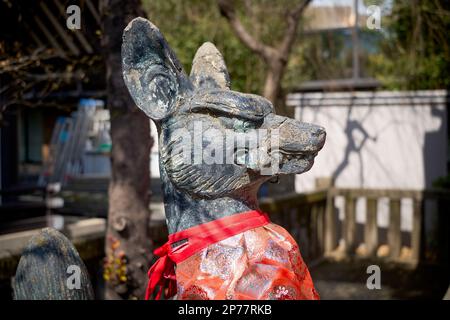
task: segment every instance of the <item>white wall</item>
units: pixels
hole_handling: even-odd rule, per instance
[[[151,149],[150,162],[150,173],[152,178],[158,178],[160,177],[159,164],[159,143],[157,130],[156,126],[152,120],[148,120],[150,121],[150,132],[153,139],[153,145]]]
[[[298,192],[313,190],[315,185],[315,178],[335,176],[335,186],[346,187],[421,189],[430,186],[435,179],[446,174],[447,149],[448,145],[447,130],[447,116],[445,104],[446,91],[418,91],[416,92],[382,92],[326,93],[293,94],[288,97],[288,104],[296,107],[296,118],[302,121],[309,122],[323,126],[327,132],[327,139],[324,147],[317,157],[312,170],[296,177],[296,188]]]
[[[378,92],[352,92],[292,94],[288,96],[288,105],[296,107],[296,119],[320,125],[326,129],[327,139],[323,149],[316,158],[315,164],[310,171],[296,177],[296,192],[312,191],[315,187],[315,179],[321,177],[335,177],[335,186],[351,188],[383,188],[422,189],[431,187],[433,181],[439,177],[446,175],[447,150],[448,146],[446,97],[446,91],[412,91],[394,92],[382,91]],[[402,209],[402,230],[410,230],[412,226],[412,202],[404,199]],[[380,201],[378,225],[385,226],[388,220],[388,201]],[[357,222],[365,222],[365,205],[358,200],[357,207]],[[343,206],[342,200],[335,202],[338,208]]]

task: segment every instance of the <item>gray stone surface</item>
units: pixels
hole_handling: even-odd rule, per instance
[[[145,19],[136,17],[124,30],[122,49],[123,75],[126,84],[136,104],[157,126],[159,139],[160,171],[168,229],[172,233],[226,216],[258,208],[257,191],[262,184],[275,176],[301,173],[310,169],[317,154],[325,142],[325,130],[321,127],[276,115],[272,103],[261,96],[230,91],[230,80],[223,57],[212,43],[204,43],[195,54],[190,77],[185,73],[180,63],[157,27]],[[227,143],[226,138],[236,142],[239,136],[260,129],[266,130],[268,136],[250,147]],[[210,163],[205,161],[195,162],[197,149],[209,151],[212,158],[224,160]],[[272,174],[263,173],[277,158],[280,162]],[[277,131],[279,135],[279,146],[278,151],[272,143]],[[186,145],[191,146],[188,156],[184,153]],[[190,140],[182,139],[188,136]]]
[[[54,229],[49,228],[45,228],[38,234],[32,237],[24,251],[19,262],[13,284],[14,295],[14,299],[19,300],[86,300],[93,299],[94,295],[90,280],[85,266],[76,250],[69,240],[62,234]],[[68,266],[75,266],[79,268],[80,286],[79,288],[68,286],[67,281],[74,271],[68,272]],[[75,283],[70,281],[71,284]]]

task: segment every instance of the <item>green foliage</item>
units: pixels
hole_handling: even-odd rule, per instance
[[[197,49],[204,41],[209,41],[215,44],[224,56],[232,81],[232,89],[244,92],[257,93],[261,94],[266,74],[266,63],[259,57],[242,44],[233,32],[229,24],[221,15],[216,0],[143,0],[143,4],[149,18],[163,33],[181,61],[186,71],[190,71],[191,63]],[[280,0],[276,1],[270,0],[236,1],[237,13],[242,23],[253,36],[268,45],[276,45],[282,38],[286,25],[286,11],[298,2],[291,0]],[[298,70],[299,65],[303,66],[300,56],[290,55],[296,60],[291,64],[294,69]],[[289,86],[293,83],[299,83],[292,75],[285,83]],[[301,51],[297,44],[293,51]]]
[[[144,0],[143,3],[150,20],[158,26],[163,33],[181,61],[186,71],[190,71],[191,63],[197,49],[205,41],[213,42],[223,54],[232,80],[232,88],[239,91],[257,93],[261,94],[265,78],[266,70],[265,62],[243,45],[233,32],[229,24],[221,15],[216,0],[188,0],[184,1],[174,0]],[[298,86],[304,80],[342,78],[347,74],[351,74],[351,51],[347,50],[345,54],[336,54],[342,51],[345,40],[342,35],[331,33],[323,33],[305,37],[300,33],[302,26],[300,23],[298,37],[293,47],[283,81],[283,87],[289,90]],[[237,11],[242,23],[253,36],[268,45],[274,46],[282,39],[286,24],[285,17],[286,11],[298,2],[291,0],[274,1],[270,0],[245,1],[236,1]]]
[[[392,0],[392,15],[382,17],[382,31],[360,30],[361,57],[360,55],[361,76],[375,77],[389,89],[427,89],[450,88],[450,78],[447,73],[450,68],[450,19],[449,2],[444,0],[415,0],[415,5],[405,0]],[[265,62],[243,45],[233,32],[227,21],[221,15],[215,0],[142,0],[149,19],[157,25],[164,34],[184,66],[186,71],[190,71],[191,63],[197,49],[205,41],[213,42],[223,54],[231,76],[233,89],[244,92],[261,93],[266,73]],[[283,87],[289,90],[298,86],[302,81],[346,78],[351,77],[351,36],[344,31],[324,32],[306,35],[302,34],[300,25],[298,38],[293,47],[283,81]],[[250,33],[268,45],[275,45],[282,37],[285,27],[285,12],[297,2],[292,0],[246,0],[236,2],[238,14],[243,24]],[[386,0],[364,0],[365,5],[383,5]],[[366,43],[375,48],[363,48]]]
[[[190,72],[192,60],[198,47],[207,41],[214,43],[223,54],[232,80],[232,89],[247,92],[260,93],[263,84],[265,72],[265,65],[261,60],[242,44],[232,31],[226,20],[221,17],[216,1],[192,0],[187,1],[169,0],[144,0],[143,2],[149,18],[162,32],[185,68],[186,72]]]
[[[390,89],[439,89],[450,88],[450,78],[448,74],[450,69],[450,19],[449,2],[442,0],[416,0],[413,5],[410,1],[398,0],[393,3],[391,16],[383,18],[382,24],[385,29],[385,38],[382,43],[380,53],[369,56],[370,68],[370,73],[380,80]]]
[[[344,78],[351,76],[351,50],[346,49],[345,40],[345,35],[338,32],[322,32],[309,35],[300,39],[294,47],[291,56],[283,83],[285,88],[296,88],[302,81],[315,80],[323,80]]]

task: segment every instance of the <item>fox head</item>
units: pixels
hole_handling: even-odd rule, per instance
[[[176,189],[195,199],[213,199],[225,196],[235,198],[250,189],[258,189],[261,184],[274,176],[303,173],[311,168],[315,157],[324,144],[326,134],[323,128],[277,115],[271,102],[261,96],[241,93],[230,90],[230,78],[222,56],[213,44],[205,43],[198,50],[194,58],[190,77],[185,73],[180,63],[157,27],[143,18],[135,18],[126,28],[123,35],[122,56],[124,80],[137,106],[157,124],[160,150],[160,168],[162,178],[167,177]]]

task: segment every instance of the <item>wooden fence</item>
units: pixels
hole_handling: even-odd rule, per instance
[[[413,204],[413,224],[409,242],[410,254],[407,260],[411,262],[428,261],[448,261],[448,244],[450,191],[442,190],[425,190],[369,189],[347,189],[331,187],[326,189],[306,193],[289,195],[282,197],[263,199],[261,203],[261,208],[270,214],[272,221],[285,227],[299,244],[303,257],[310,261],[329,255],[337,249],[340,237],[344,240],[344,255],[355,257],[356,249],[359,245],[364,244],[364,257],[377,257],[377,249],[382,245],[389,247],[387,259],[399,260],[402,246],[406,246],[400,227],[401,221],[402,199],[411,199]],[[431,235],[424,230],[425,220],[425,215],[430,214],[432,210],[424,210],[427,202],[435,202],[436,214],[433,225],[434,235],[434,243],[431,248],[426,238]],[[377,223],[378,207],[380,199],[387,199],[389,203],[389,222],[387,229],[380,228]],[[365,222],[362,226],[356,222],[356,204],[358,199],[365,199],[366,209],[366,217]],[[335,200],[338,196],[345,200],[344,211],[344,219],[339,220]],[[381,243],[381,232],[387,233],[387,243]],[[357,239],[357,230],[362,228],[362,239]]]

